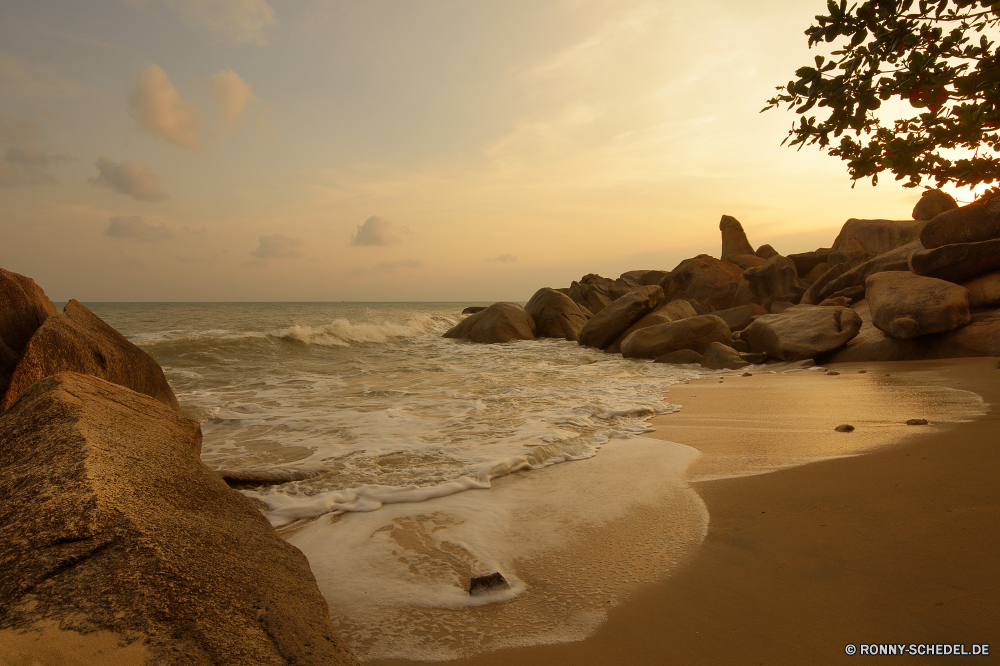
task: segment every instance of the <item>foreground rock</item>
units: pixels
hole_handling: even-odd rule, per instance
[[[588,321],[579,331],[579,344],[603,349],[607,347],[626,329],[652,310],[662,301],[664,296],[662,288],[657,285],[641,287],[619,298]]]
[[[713,342],[707,348],[701,360],[702,367],[719,370],[723,369],[736,370],[751,365],[751,363],[745,359],[733,348],[718,342]]]
[[[928,222],[921,231],[920,238],[924,248],[931,249],[958,243],[972,243],[991,239],[1000,238],[1000,197],[996,197],[985,203],[975,202],[968,205],[943,212]]]
[[[149,397],[91,376],[62,372],[33,384],[0,420],[0,627],[31,628],[54,620],[77,632],[113,631],[122,643],[146,642],[154,663],[177,663],[180,656],[190,654],[189,663],[228,665],[357,664],[335,631],[304,555],[279,537],[248,499],[231,489],[199,461],[201,438],[199,425]]]
[[[636,330],[691,317],[699,315],[688,301],[676,300],[662,305],[654,311],[644,316],[621,333],[605,350],[609,353],[619,353],[621,349],[621,344],[627,336]]]
[[[1000,271],[981,276],[963,284],[969,293],[970,307],[976,308],[989,307],[995,307],[1000,304]]]
[[[778,314],[758,317],[744,331],[742,336],[754,352],[765,352],[769,358],[776,358],[786,361],[809,359],[841,347],[858,334],[862,323],[860,316],[852,310],[844,307],[798,305]]]
[[[705,254],[681,262],[670,274],[670,278],[665,289],[667,301],[680,299],[693,300],[709,305],[712,309],[723,309],[731,307],[743,273],[742,269],[732,263],[720,260]]]
[[[536,329],[535,322],[522,306],[514,303],[500,302],[492,305],[480,312],[471,315],[443,334],[443,337],[467,339],[479,343],[501,343],[517,340],[534,340]]]
[[[566,295],[553,289],[545,287],[537,291],[523,308],[534,321],[536,328],[535,335],[539,337],[560,338],[574,341],[578,339],[579,331],[590,318],[590,313],[580,308],[577,303]]]
[[[718,342],[727,345],[731,344],[731,332],[723,319],[713,315],[700,315],[698,316],[636,330],[621,343],[621,353],[625,357],[656,359],[672,352],[687,349],[703,354],[711,343]]]
[[[10,383],[0,407],[7,409],[27,388],[40,379],[65,371],[77,372],[98,377],[149,396],[177,411],[178,403],[160,367],[153,358],[136,346],[77,301],[71,300],[65,307],[63,313],[49,316],[30,339],[11,377]]]
[[[971,318],[969,307],[969,293],[964,287],[942,280],[919,276],[907,271],[889,271],[871,275],[866,282],[866,292],[874,326],[898,339],[909,339],[928,334],[951,331],[968,323]]]
[[[916,251],[909,257],[909,269],[916,274],[961,283],[982,275],[1000,270],[1000,238],[976,242],[960,243],[944,245],[931,249]]]
[[[15,368],[30,338],[49,316],[58,314],[55,306],[31,279],[21,275],[0,269],[0,398],[6,391]]]

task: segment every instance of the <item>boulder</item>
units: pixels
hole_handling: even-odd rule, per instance
[[[804,275],[801,279],[811,285],[829,270],[830,266],[827,262],[820,262],[813,267],[809,272]]]
[[[900,247],[917,239],[926,221],[920,220],[904,220],[898,221],[879,219],[870,220],[858,219],[849,219],[842,228],[833,245],[833,251],[853,245],[850,240],[857,240],[864,251],[867,259]]]
[[[200,461],[201,434],[199,426],[157,400],[92,376],[63,372],[34,383],[0,418],[0,626],[29,630],[54,623],[74,632],[113,631],[122,650],[130,643],[143,649],[146,664],[186,663],[232,665],[341,665],[358,663],[335,630],[305,556],[278,536],[250,500],[231,489]],[[60,636],[39,638],[39,650],[67,651]],[[114,654],[104,654],[107,663],[119,663]]]
[[[860,317],[851,309],[839,307],[823,307],[812,305],[799,305],[790,308],[779,314],[765,315],[757,318],[745,329],[743,337],[754,352],[765,352],[769,358],[776,358],[786,361],[793,361],[814,358],[818,355],[841,347],[858,334],[862,323]]]
[[[666,303],[654,311],[644,316],[620,334],[605,350],[609,353],[619,353],[621,344],[628,335],[639,329],[692,317],[698,314],[688,301],[678,300]]]
[[[570,298],[566,295],[553,289],[545,287],[537,291],[526,304],[524,309],[533,320],[536,327],[535,335],[539,337],[562,338],[569,340],[576,341],[581,328],[591,317],[590,313],[583,310]]]
[[[766,263],[767,259],[762,258],[754,254],[747,254],[743,255],[730,255],[726,256],[725,260],[736,265],[740,268],[744,270],[762,265]]]
[[[470,306],[463,309],[461,314],[465,314],[465,315],[478,313],[486,309],[486,306]]]
[[[667,300],[692,299],[708,305],[715,309],[724,309],[732,306],[737,288],[741,280],[743,271],[737,265],[703,254],[683,261],[672,271],[665,290]]]
[[[679,364],[700,364],[703,358],[702,354],[690,349],[680,349],[669,353],[655,359],[654,363]]]
[[[907,271],[886,271],[869,276],[866,281],[866,294],[874,326],[897,339],[909,339],[928,334],[946,332],[967,324],[971,320],[968,291],[964,287],[942,280],[919,276]]]
[[[961,243],[971,243],[1000,238],[1000,198],[994,198],[985,202],[975,202],[962,207],[944,211],[926,223],[920,234],[920,239],[924,247],[929,250],[946,245]]]
[[[838,266],[831,267],[831,271],[836,269],[840,274],[831,274],[831,280],[825,275],[810,287],[799,302],[805,304],[812,304],[817,303],[848,288],[863,287],[866,279],[870,274],[891,270],[907,270],[910,256],[915,252],[922,249],[919,239],[898,248],[891,250],[869,260],[862,264],[846,270],[839,269]]]
[[[690,349],[702,354],[712,342],[731,344],[731,332],[723,319],[713,315],[700,315],[698,316],[636,330],[624,339],[621,345],[622,356],[627,357],[655,359],[677,350]]]
[[[957,202],[948,194],[939,189],[924,190],[920,199],[914,207],[912,214],[913,219],[918,220],[931,220],[939,214],[952,209],[958,208]]]
[[[479,343],[501,343],[517,340],[534,340],[536,329],[535,321],[518,303],[498,302],[480,312],[469,316],[442,335],[446,338],[456,338],[467,339]]]
[[[792,260],[796,267],[798,276],[802,278],[810,273],[817,264],[824,263],[829,263],[828,259],[830,254],[834,250],[831,248],[820,248],[812,252],[799,253],[788,255],[788,258]]]
[[[720,257],[726,261],[728,256],[744,255],[755,255],[755,251],[749,242],[740,222],[735,218],[724,214],[721,218],[719,227],[721,232],[722,240],[722,247]]]
[[[864,298],[865,292],[865,287],[863,284],[857,286],[849,287],[836,291],[826,298],[824,301],[835,298],[846,298],[852,304]]]
[[[612,343],[626,329],[656,307],[663,299],[663,290],[659,285],[641,287],[636,290],[624,295],[595,315],[580,329],[578,338],[579,344],[603,349]]]
[[[779,254],[772,246],[768,244],[764,244],[757,249],[755,253],[758,257],[765,259],[770,259],[770,258]]]
[[[10,382],[11,376],[30,338],[49,316],[57,314],[55,306],[32,279],[0,268],[0,397],[2,397]]]
[[[963,285],[969,293],[969,304],[971,308],[976,308],[991,307],[1000,305],[1000,272],[994,272],[979,277],[965,283]]]
[[[755,303],[763,305],[768,299],[777,296],[789,296],[797,302],[799,298],[809,285],[798,278],[794,263],[789,258],[777,255],[767,260],[763,265],[744,270],[743,279],[747,281],[749,290]]]
[[[910,270],[918,275],[937,278],[960,284],[980,276],[1000,270],[1000,238],[984,241],[943,245],[933,249],[919,250],[911,254],[908,264]]]
[[[747,327],[755,316],[763,315],[769,312],[756,303],[749,304],[723,310],[716,311],[711,313],[725,320],[731,331],[740,331]]]
[[[701,363],[702,367],[718,370],[725,369],[734,370],[745,367],[752,364],[746,360],[733,348],[718,342],[713,342],[707,348],[702,358]]]
[[[176,410],[178,406],[176,398],[157,362],[76,300],[69,300],[62,313],[49,316],[30,339],[11,377],[9,386],[0,406],[5,410],[34,382],[62,371],[71,371],[95,376],[126,387],[149,396]]]
[[[855,304],[852,308],[861,317],[863,324],[858,335],[841,349],[820,359],[825,363],[939,359],[969,357],[1000,357],[1000,310],[989,310],[973,313],[970,321],[967,325],[945,333],[931,334],[908,340],[895,339],[873,325],[867,299]]]
[[[669,278],[669,272],[660,270],[634,270],[621,274],[621,278],[635,283],[640,286],[661,285],[664,280]]]
[[[625,278],[619,278],[614,280],[595,274],[587,274],[579,282],[575,281],[570,286],[569,296],[577,303],[587,308],[592,314],[596,314],[622,296],[640,286],[633,281]]]

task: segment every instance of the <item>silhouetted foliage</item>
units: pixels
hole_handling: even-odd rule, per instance
[[[806,30],[810,47],[845,39],[829,60],[817,54],[813,65],[801,67],[763,110],[785,105],[800,115],[783,143],[800,146],[813,144],[846,161],[852,180],[870,177],[876,185],[880,171],[888,170],[907,187],[917,187],[925,176],[940,185],[973,186],[1000,180],[1000,109],[1000,55],[992,38],[1000,37],[1000,3],[977,0],[873,0],[848,7],[846,1],[827,0],[828,14],[816,16],[816,23]],[[913,117],[890,120],[878,117],[883,103],[898,97],[919,111]],[[813,109],[829,110],[825,118],[806,115]]]

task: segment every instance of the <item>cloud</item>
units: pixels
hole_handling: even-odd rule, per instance
[[[357,232],[352,236],[350,244],[361,246],[388,246],[397,243],[401,240],[401,235],[409,234],[409,229],[405,227],[395,228],[392,222],[378,216],[370,216],[364,224],[357,227]]]
[[[269,236],[260,236],[258,249],[250,252],[250,255],[259,259],[278,258],[286,258],[297,257],[302,255],[300,248],[302,244],[300,240],[287,237],[277,234]]]
[[[394,262],[385,262],[377,264],[373,267],[373,272],[391,273],[401,268],[410,269],[414,269],[422,267],[424,264],[420,261],[411,259]]]
[[[149,201],[158,201],[166,199],[168,195],[161,190],[159,184],[157,176],[146,166],[135,160],[127,160],[121,164],[105,157],[101,157],[94,163],[99,171],[99,176],[88,179],[89,183],[97,187],[106,187],[140,200]]]
[[[267,43],[266,28],[274,23],[274,12],[266,0],[163,0],[166,4],[178,11],[189,24],[221,34],[233,42],[263,45]]]
[[[506,254],[495,257],[492,261],[503,263],[508,263],[517,261],[516,255]]]
[[[163,138],[179,146],[194,149],[201,149],[203,145],[201,134],[203,122],[200,114],[194,106],[182,100],[176,88],[170,81],[165,71],[151,63],[143,72],[137,85],[129,98],[130,112],[137,122],[140,129]]]
[[[210,77],[210,93],[224,121],[230,123],[237,119],[243,112],[248,102],[256,99],[252,92],[251,87],[237,74],[233,70],[229,69],[220,72]]]
[[[44,67],[21,60],[5,52],[0,51],[0,88],[7,95],[36,98],[54,98],[76,94],[81,89],[77,82],[62,76]]]
[[[147,242],[158,242],[172,238],[175,234],[169,227],[159,220],[136,215],[131,216],[114,216],[109,218],[109,225],[104,234],[109,237]]]

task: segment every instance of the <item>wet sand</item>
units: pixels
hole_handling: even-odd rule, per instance
[[[1000,370],[995,359],[958,359],[943,361],[830,365],[839,375],[810,371],[787,375],[730,373],[673,388],[666,398],[684,406],[680,413],[656,418],[657,437],[695,446],[706,455],[689,470],[693,487],[706,503],[710,517],[707,538],[690,561],[661,583],[647,586],[610,611],[607,622],[581,642],[503,650],[447,663],[476,665],[591,664],[828,664],[873,658],[845,653],[847,644],[990,644],[990,657],[968,657],[986,663],[1000,655],[1000,444]],[[907,387],[916,384],[942,388],[936,394],[947,403],[950,389],[975,392],[985,401],[986,414],[963,424],[935,425],[932,413],[948,408],[937,400],[907,400]],[[870,438],[871,453],[825,460],[752,476],[718,479],[748,465],[759,471],[789,463],[788,459],[831,456],[847,437]],[[853,433],[832,433],[841,422],[856,426]],[[905,426],[910,418],[929,418],[928,426]],[[952,662],[956,657],[921,657],[927,663]]]

